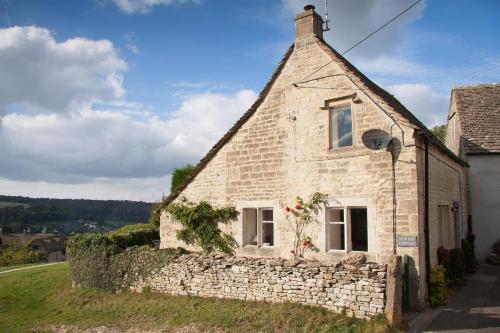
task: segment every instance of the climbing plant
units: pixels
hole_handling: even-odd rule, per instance
[[[319,212],[328,199],[328,195],[317,192],[316,191],[306,203],[300,196],[296,197],[294,205],[285,207],[285,214],[295,235],[293,247],[290,252],[297,259],[303,257],[305,249],[313,251],[318,249],[313,243],[311,238],[306,235],[306,227],[314,222],[318,222],[316,217]]]
[[[206,253],[217,251],[232,253],[236,245],[235,239],[229,235],[223,232],[218,226],[219,223],[226,224],[237,219],[238,211],[233,207],[228,207],[214,208],[207,201],[202,201],[196,204],[188,201],[177,203],[171,203],[165,209],[170,215],[173,220],[181,224],[181,228],[175,232],[177,239],[184,241],[186,244],[198,246]]]

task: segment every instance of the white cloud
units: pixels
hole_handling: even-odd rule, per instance
[[[148,13],[156,6],[162,5],[167,6],[180,5],[190,3],[194,3],[198,4],[201,3],[201,0],[112,0],[115,5],[122,11],[128,14],[132,14],[139,13],[144,14]]]
[[[449,101],[449,96],[436,93],[429,85],[423,84],[399,84],[395,85],[387,86],[387,90],[392,93],[398,99],[419,119],[428,127],[445,124],[448,111]]]
[[[188,162],[197,162],[254,101],[257,95],[254,91],[244,90],[232,94],[219,94],[211,93],[192,95],[183,99],[179,108],[169,114],[168,119],[162,119],[149,112],[121,112],[119,103],[111,110],[107,109],[93,110],[86,108],[72,112],[68,115],[48,114],[33,115],[12,113],[4,116],[0,133],[0,155],[2,159],[0,166],[0,176],[10,181],[30,182],[46,182],[58,184],[76,184],[74,196],[81,196],[77,189],[86,184],[100,182],[106,178],[110,184],[113,179],[118,183],[127,179],[142,179],[166,177],[174,167],[181,166]],[[124,104],[124,107],[133,108],[135,104]],[[163,184],[163,191],[168,191],[168,184]]]
[[[0,29],[0,112],[5,113],[7,108],[22,106],[24,110],[49,113],[58,112],[67,112],[75,107],[97,101],[104,101],[125,96],[125,91],[122,85],[123,74],[127,69],[127,64],[119,55],[110,40],[91,40],[83,38],[74,38],[61,42],[56,41],[53,34],[48,29],[31,26]]]
[[[163,192],[169,189],[171,180],[170,176],[146,178],[97,178],[87,183],[74,184],[54,183],[39,181],[41,182],[13,181],[0,177],[0,189],[2,189],[2,194],[36,197],[73,198],[80,198],[104,200],[134,200],[151,202],[160,200]]]
[[[418,62],[403,58],[383,55],[372,59],[360,59],[356,61],[356,65],[361,71],[378,77],[389,78],[392,80],[398,79],[413,80],[441,74],[438,70],[430,66],[418,63]]]
[[[334,0],[329,2],[330,32],[325,33],[326,40],[341,53],[411,5],[415,0],[394,1],[390,0],[375,0],[371,1],[361,0]],[[369,58],[374,58],[395,50],[403,44],[405,28],[410,23],[420,18],[425,8],[425,0],[417,5],[365,42],[349,53],[350,57]],[[306,4],[312,4],[316,6],[316,11],[322,15],[324,14],[324,0],[282,0],[285,9],[289,15],[299,13]]]
[[[123,76],[128,67],[110,41],[74,38],[59,42],[49,30],[37,27],[16,27],[0,30],[0,187],[2,193],[43,196],[105,198],[156,199],[169,190],[168,177],[173,168],[197,162],[254,101],[258,94],[249,90],[218,94],[208,87],[200,87],[194,92],[185,91],[179,96],[179,107],[174,110],[166,110],[167,118],[161,118],[149,110],[147,106],[124,99]],[[133,42],[133,35],[126,35],[126,41]]]

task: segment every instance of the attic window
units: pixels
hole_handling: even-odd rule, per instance
[[[333,149],[343,147],[352,146],[353,141],[352,138],[352,114],[350,105],[346,106],[330,109],[330,128],[329,132],[330,142],[330,149]]]

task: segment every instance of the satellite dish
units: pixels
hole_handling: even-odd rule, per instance
[[[374,150],[381,150],[385,148],[390,144],[391,138],[390,134],[380,129],[370,129],[372,130],[365,131],[362,135],[362,141],[365,146],[369,149]]]

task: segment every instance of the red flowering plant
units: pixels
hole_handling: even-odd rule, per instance
[[[284,207],[285,213],[295,236],[293,247],[290,252],[294,257],[295,259],[302,258],[306,250],[310,250],[313,251],[317,249],[313,243],[311,238],[305,234],[306,228],[309,225],[314,222],[318,222],[316,216],[322,208],[322,205],[326,203],[328,195],[316,192],[311,197],[306,203],[301,197],[297,196],[293,205]]]

